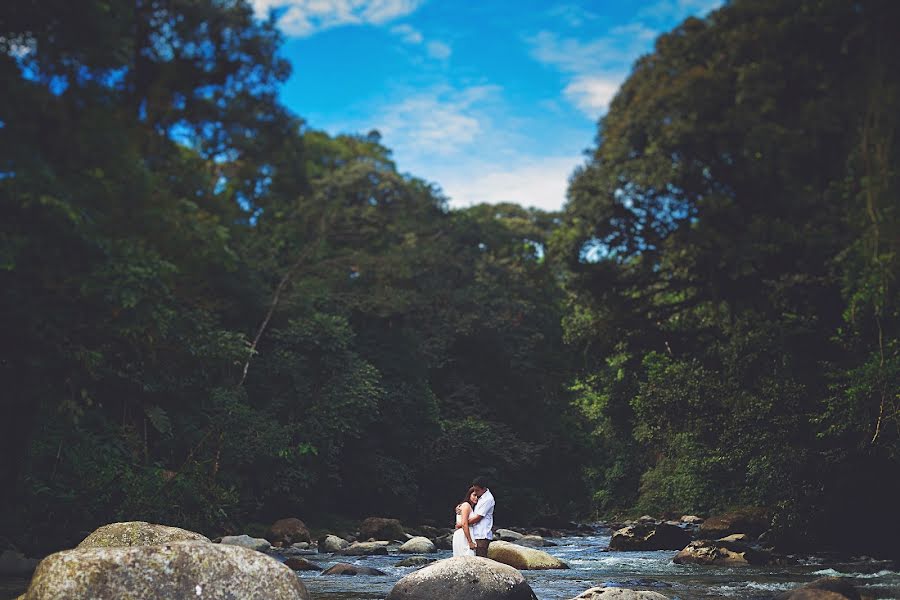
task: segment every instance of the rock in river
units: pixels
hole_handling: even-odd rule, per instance
[[[823,577],[807,584],[797,589],[781,593],[775,596],[773,600],[859,600],[863,597],[848,579],[837,577]]]
[[[80,548],[50,555],[39,564],[24,600],[37,600],[90,598],[94,600],[148,600],[162,598],[241,598],[247,600],[309,600],[310,596],[302,583],[292,570],[269,556],[241,547],[191,541],[148,546]]]
[[[522,575],[516,569],[489,559],[477,557],[455,557],[433,563],[402,578],[387,595],[386,600],[538,600]]]
[[[426,554],[436,552],[436,546],[431,540],[425,537],[419,536],[418,537],[414,537],[399,547],[399,552],[403,553],[418,554]]]
[[[689,532],[677,526],[665,523],[640,523],[622,528],[614,532],[609,545],[610,550],[681,550],[692,540]]]
[[[338,553],[342,550],[350,545],[350,542],[340,537],[328,534],[325,538],[319,540],[318,545],[318,551],[321,553]]]
[[[211,542],[208,538],[198,533],[174,527],[149,523],[141,521],[113,523],[100,527],[86,537],[77,547],[82,548],[115,547],[142,546],[163,544],[180,541],[194,541]]]
[[[672,560],[675,564],[725,565],[732,566],[765,565],[772,563],[772,555],[765,551],[756,549],[742,542],[721,540],[698,540],[692,542],[678,553]]]
[[[241,535],[237,536],[224,536],[221,540],[221,544],[228,545],[238,546],[261,552],[266,552],[271,548],[271,544],[266,540],[262,538],[254,538],[247,535]]]
[[[493,560],[513,567],[520,570],[557,569],[569,569],[568,565],[557,558],[543,551],[518,545],[518,544],[494,540],[488,547],[488,557]]]
[[[359,538],[361,540],[373,539],[378,540],[403,540],[405,532],[399,520],[395,519],[375,517],[370,517],[361,522]]]
[[[322,573],[322,575],[345,575],[349,576],[364,575],[385,575],[385,573],[375,568],[367,567],[345,563],[337,563]]]
[[[755,538],[768,529],[770,525],[767,509],[751,507],[737,510],[708,518],[700,525],[700,535],[704,538],[715,539],[738,533],[743,533]]]
[[[352,556],[375,555],[384,555],[388,554],[387,546],[389,542],[383,541],[377,542],[356,542],[345,548],[341,552],[340,554]]]
[[[296,518],[285,518],[277,521],[272,525],[266,537],[273,544],[287,547],[299,542],[311,542],[310,534],[304,522]]]

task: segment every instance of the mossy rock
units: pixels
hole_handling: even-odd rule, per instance
[[[291,569],[271,557],[245,548],[194,541],[185,541],[151,546],[81,548],[52,554],[40,563],[23,600],[47,600],[63,598],[90,598],[94,600],[148,600],[160,598],[240,598],[246,600],[311,600],[305,586]]]
[[[141,521],[132,521],[130,522],[117,522],[100,527],[86,537],[76,548],[128,547],[135,546],[148,546],[183,541],[194,541],[211,543],[209,539],[198,533],[174,527],[149,523]]]
[[[508,565],[520,570],[565,569],[570,568],[564,562],[546,552],[512,543],[500,541],[492,541],[488,548],[488,558],[495,561]]]

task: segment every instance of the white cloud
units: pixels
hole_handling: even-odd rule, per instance
[[[606,112],[622,81],[622,78],[607,78],[599,76],[585,76],[576,76],[564,89],[565,96],[583,112],[588,115],[596,116]]]
[[[430,57],[441,60],[444,60],[450,57],[452,50],[449,45],[439,41],[432,41],[427,44],[427,50]]]
[[[547,13],[549,16],[559,18],[564,22],[571,27],[579,27],[587,21],[591,21],[596,19],[597,15],[576,4],[563,4],[552,7]]]
[[[280,13],[278,24],[287,35],[304,37],[326,29],[347,25],[360,25],[365,24],[380,25],[412,13],[419,7],[423,0],[251,0],[256,15],[261,18],[266,18],[272,9]]]
[[[450,206],[456,208],[482,203],[512,202],[546,210],[560,210],[564,202],[569,177],[582,160],[578,157],[517,157],[517,160],[493,167],[481,163],[472,165],[470,169],[456,167],[438,179],[445,193],[450,199]]]
[[[390,32],[400,37],[406,43],[415,45],[423,43],[423,35],[418,30],[407,24],[403,24],[392,27]]]
[[[381,121],[376,125],[389,147],[402,148],[408,153],[446,156],[464,152],[484,131],[489,121],[482,109],[483,103],[490,101],[498,94],[499,88],[495,86],[474,86],[460,90],[443,86],[412,96],[381,110]]]
[[[561,37],[556,32],[542,31],[528,39],[533,57],[540,62],[567,74],[570,78],[563,91],[566,98],[592,120],[607,110],[610,102],[635,60],[642,54],[649,51],[663,21],[685,18],[691,14],[703,15],[722,4],[722,0],[657,0],[638,13],[638,21],[610,28],[603,36],[585,40],[573,37]],[[579,12],[566,9],[559,16],[577,16]]]

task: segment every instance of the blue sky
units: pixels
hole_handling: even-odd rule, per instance
[[[453,207],[509,201],[550,210],[562,208],[569,174],[584,160],[583,151],[593,145],[597,121],[636,58],[652,49],[654,38],[690,15],[703,16],[722,0],[674,0],[569,2],[485,0],[479,2],[439,0],[251,0],[260,17],[275,9],[287,40],[282,53],[293,64],[293,74],[282,90],[282,101],[312,127],[334,134],[380,131],[383,143],[393,151],[399,170],[438,184]]]

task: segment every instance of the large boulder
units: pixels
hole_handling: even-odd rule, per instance
[[[672,560],[677,564],[723,565],[732,566],[767,565],[772,563],[772,555],[765,551],[756,549],[745,543],[736,541],[714,540],[698,540],[692,542],[678,553]]]
[[[337,563],[322,573],[322,575],[343,575],[347,576],[366,575],[371,575],[382,576],[387,574],[374,568],[357,565],[353,565],[348,563]]]
[[[425,537],[420,536],[418,537],[414,537],[399,547],[399,552],[403,553],[418,554],[426,554],[436,552],[436,546],[431,540]]]
[[[369,517],[361,523],[360,527],[359,540],[366,540],[371,539],[380,540],[400,540],[405,539],[404,530],[399,520],[395,519],[376,517]]]
[[[384,555],[388,554],[387,546],[387,542],[356,542],[343,549],[340,553],[344,555],[354,556],[373,555]]]
[[[254,538],[244,534],[236,536],[224,536],[221,540],[220,544],[237,546],[261,552],[266,552],[271,549],[271,545],[268,540],[261,538]]]
[[[350,542],[340,537],[330,534],[319,540],[318,545],[318,551],[321,553],[338,553],[349,546]]]
[[[823,577],[794,590],[781,593],[775,596],[773,600],[861,600],[861,595],[849,579],[838,577]]]
[[[628,551],[633,550],[679,550],[685,547],[691,540],[690,533],[680,527],[665,523],[639,523],[621,528],[614,532],[609,545],[610,550]]]
[[[194,541],[148,546],[79,548],[50,555],[39,564],[24,600],[46,600],[64,598],[90,598],[94,600],[148,600],[160,598],[240,598],[248,600],[310,600],[310,595],[293,571],[273,558],[241,547]]]
[[[535,594],[519,571],[511,567],[492,560],[479,557],[455,557],[433,563],[402,578],[387,595],[386,600],[537,600]]]
[[[526,547],[513,543],[496,540],[490,543],[488,550],[488,558],[513,567],[520,570],[565,569],[570,568],[564,562],[543,551]]]
[[[629,589],[612,587],[594,587],[577,596],[574,600],[668,600],[666,596],[652,591],[638,591]]]
[[[192,541],[211,542],[208,538],[198,533],[183,529],[140,521],[132,521],[130,522],[118,522],[102,526],[87,536],[77,547],[84,548],[145,546],[163,544],[180,541]]]
[[[299,542],[311,542],[310,533],[304,522],[296,518],[285,518],[277,521],[271,526],[266,537],[272,544],[286,547]]]
[[[756,538],[770,527],[770,520],[768,511],[762,508],[751,508],[740,509],[708,518],[700,525],[700,537],[707,539],[715,539],[738,533],[743,533]]]

